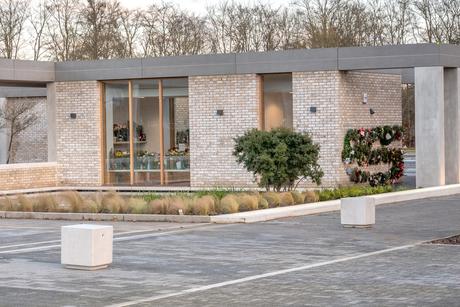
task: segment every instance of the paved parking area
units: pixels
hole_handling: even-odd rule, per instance
[[[450,197],[379,206],[377,210],[377,225],[371,229],[341,228],[339,213],[331,213],[252,224],[224,225],[152,223],[115,223],[114,262],[108,269],[94,272],[67,270],[60,266],[59,226],[75,222],[49,221],[0,220],[0,306],[223,306],[336,305],[385,305],[460,305],[460,245],[429,245],[422,242],[460,233],[460,195]]]

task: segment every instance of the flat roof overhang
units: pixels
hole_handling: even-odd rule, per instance
[[[181,77],[205,75],[217,75],[255,73],[279,73],[286,72],[347,70],[387,70],[395,72],[400,68],[402,72],[408,68],[433,66],[460,67],[460,46],[452,45],[415,44],[411,45],[396,45],[376,47],[358,47],[285,50],[281,51],[199,55],[130,59],[116,59],[89,61],[42,62],[0,59],[0,82],[10,81],[15,82],[31,82],[46,83],[56,81],[113,80],[169,77]]]

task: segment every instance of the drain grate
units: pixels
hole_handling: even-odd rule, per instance
[[[449,237],[446,238],[438,239],[428,242],[430,244],[446,244],[455,245],[460,244],[460,235],[457,235]]]

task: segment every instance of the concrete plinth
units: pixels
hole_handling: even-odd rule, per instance
[[[341,199],[341,224],[345,227],[371,227],[375,222],[375,207],[374,198],[370,197],[354,197],[350,198],[345,198]]]
[[[100,225],[81,224],[77,225],[62,226],[61,230],[61,262],[66,268],[86,270],[95,270],[105,268],[112,263],[113,237],[113,226]]]
[[[444,115],[444,67],[415,67],[415,108],[416,152],[416,187],[423,187],[440,186],[445,184],[445,150]]]

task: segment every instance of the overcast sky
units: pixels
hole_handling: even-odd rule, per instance
[[[192,11],[197,14],[205,14],[207,6],[215,4],[221,2],[221,0],[171,0],[163,2],[166,2],[174,3],[184,10]],[[120,0],[123,6],[130,8],[139,8],[146,7],[154,3],[161,3],[161,1],[153,0]],[[256,3],[269,3],[277,6],[290,4],[291,0],[263,0],[261,1],[256,1]],[[255,1],[239,0],[235,0],[235,2],[243,3],[245,4],[249,3],[253,3]]]

